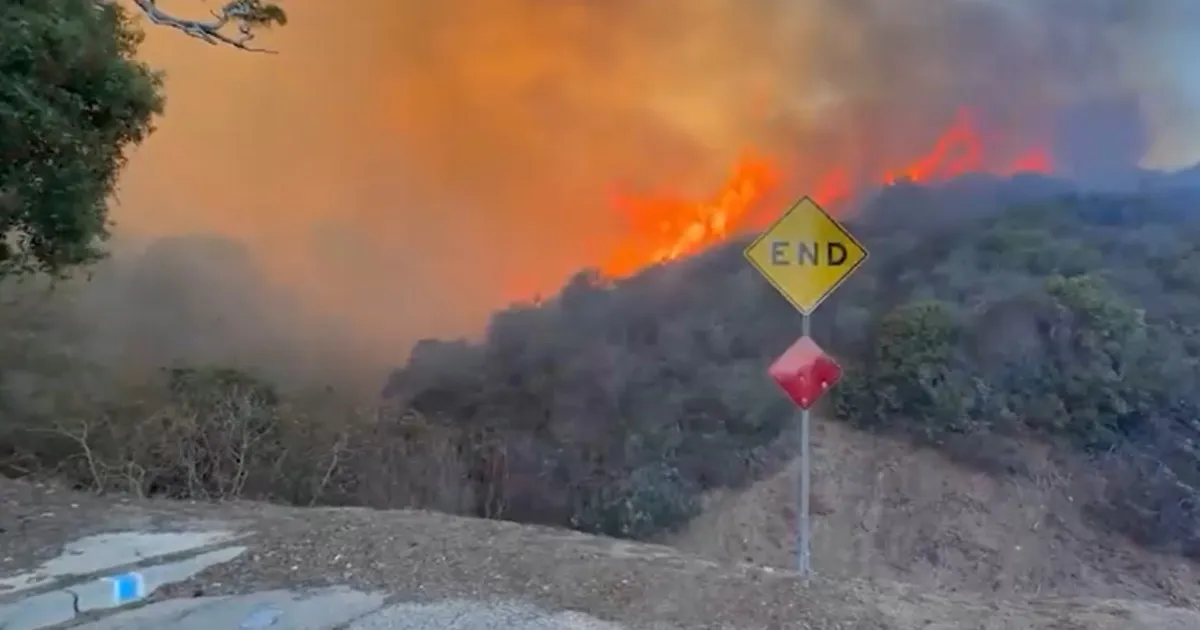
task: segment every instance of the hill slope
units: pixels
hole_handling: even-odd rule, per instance
[[[1200,601],[1200,573],[1194,564],[1176,555],[1151,552],[1091,522],[1074,496],[1081,489],[1064,466],[1049,460],[1048,449],[1033,443],[1023,445],[1030,460],[1042,455],[1031,475],[1020,478],[999,477],[963,467],[929,448],[915,448],[906,441],[859,432],[840,422],[814,421],[813,553],[815,571],[830,578],[868,578],[909,583],[936,590],[986,593],[999,597],[1033,594],[1147,599],[1191,606]],[[682,549],[727,560],[787,568],[795,566],[795,506],[798,468],[796,463],[743,491],[712,494],[704,513],[668,542]]]
[[[785,572],[713,563],[660,546],[623,542],[564,531],[421,512],[350,509],[303,509],[244,503],[222,505],[105,499],[0,479],[0,503],[3,507],[3,573],[12,574],[57,553],[64,542],[81,535],[113,530],[172,531],[219,525],[244,532],[248,554],[204,573],[176,593],[218,594],[336,584],[390,593],[390,601],[435,601],[451,598],[520,600],[552,611],[575,610],[633,628],[851,630],[890,630],[933,629],[1026,630],[1076,628],[1095,630],[1188,630],[1200,628],[1200,614],[1147,603],[1086,599],[990,601],[971,596],[937,594],[900,586],[818,580],[806,586]]]
[[[871,252],[870,261],[813,316],[813,336],[847,368],[824,413],[863,430],[892,434],[940,450],[978,469],[1026,483],[1031,471],[1020,444],[1051,444],[1054,458],[1089,460],[1087,493],[1076,496],[1105,526],[1151,548],[1200,558],[1200,333],[1200,248],[1200,194],[1189,189],[1084,196],[1060,181],[1018,177],[1010,179],[968,178],[932,188],[899,184],[885,189],[856,216],[850,227]],[[551,300],[512,307],[495,315],[483,341],[418,344],[407,366],[395,372],[385,392],[401,407],[462,433],[478,496],[497,497],[477,513],[642,540],[687,522],[697,513],[699,495],[744,486],[779,468],[785,455],[774,446],[790,425],[793,409],[764,376],[765,366],[801,333],[800,317],[743,259],[740,242],[614,282],[583,273]]]

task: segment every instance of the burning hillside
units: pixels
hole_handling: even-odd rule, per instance
[[[364,0],[352,11],[324,0],[287,0],[291,23],[268,42],[280,56],[234,56],[197,50],[192,42],[151,28],[145,58],[168,72],[170,107],[157,132],[129,165],[115,217],[121,233],[174,234],[208,231],[245,240],[273,279],[291,285],[309,306],[357,332],[354,347],[384,363],[404,355],[420,335],[476,335],[492,310],[511,299],[555,292],[578,268],[595,267],[619,276],[764,224],[796,195],[811,194],[827,205],[901,176],[926,181],[965,171],[1054,170],[1073,175],[1082,161],[1088,169],[1180,155],[1194,110],[1175,77],[1197,22],[1190,2],[994,0],[700,0],[547,2],[538,0]]]
[[[648,265],[661,263],[695,253],[745,231],[763,228],[773,215],[762,207],[765,201],[779,199],[775,194],[787,178],[776,162],[747,152],[737,161],[725,182],[708,199],[692,200],[670,193],[642,197],[618,195],[615,203],[630,230],[600,267],[607,275],[622,276]],[[806,194],[830,209],[854,199],[863,189],[905,181],[924,184],[939,183],[967,173],[984,172],[1006,175],[1024,172],[1049,173],[1052,167],[1050,147],[1034,146],[1022,152],[997,155],[977,126],[975,118],[969,110],[962,109],[947,128],[940,133],[927,151],[897,164],[880,167],[853,180],[848,166],[830,165],[819,171],[812,191]]]
[[[578,0],[365,0],[358,4],[291,0],[279,57],[239,58],[231,71],[184,40],[183,66],[167,64],[172,105],[160,132],[130,166],[117,223],[150,234],[212,232],[245,240],[159,239],[146,256],[112,260],[107,279],[46,317],[35,313],[14,336],[14,357],[55,318],[66,321],[62,335],[48,335],[46,359],[25,360],[63,389],[28,397],[34,449],[78,462],[77,481],[105,488],[117,483],[222,497],[226,480],[198,469],[249,471],[241,446],[199,448],[214,465],[177,455],[239,426],[264,435],[253,487],[359,503],[394,500],[393,481],[409,484],[420,501],[447,493],[478,514],[647,538],[689,520],[710,490],[742,486],[783,463],[794,408],[762,373],[767,361],[795,339],[800,317],[743,261],[737,236],[764,227],[789,200],[804,193],[848,217],[873,258],[813,317],[814,336],[843,362],[847,374],[821,415],[935,444],[998,474],[1022,474],[1022,440],[1031,435],[1068,453],[1102,459],[1099,482],[1074,495],[1108,525],[1144,542],[1200,555],[1196,417],[1200,417],[1199,228],[1189,191],[1084,197],[1071,187],[1080,180],[1118,186],[1140,161],[1185,133],[1190,95],[1167,79],[1180,62],[1175,36],[1200,29],[1195,0]],[[85,367],[78,380],[94,390],[92,369],[165,364],[286,364],[304,382],[346,375],[329,358],[396,365],[382,412],[333,423],[305,399],[294,405],[224,370],[171,369],[164,400],[180,414],[148,410],[96,407],[57,373],[63,346]],[[253,399],[256,411],[230,416],[226,387]],[[553,292],[554,298],[496,310],[503,300]],[[336,353],[316,353],[309,337],[335,341]],[[100,433],[59,423],[95,417]],[[468,340],[412,342],[419,337],[461,335]],[[291,471],[321,471],[314,485]],[[261,290],[280,282],[302,294]],[[69,398],[66,412],[41,402]]]
[[[1084,196],[1064,181],[1040,177],[980,177],[939,186],[900,184],[886,188],[853,218],[852,229],[872,252],[872,259],[813,318],[813,334],[846,365],[846,375],[819,414],[874,431],[898,432],[994,474],[1020,474],[1026,465],[1023,441],[1031,436],[1059,446],[1068,460],[1081,452],[1102,460],[1082,478],[1106,481],[1077,491],[1105,524],[1150,546],[1170,546],[1200,558],[1200,535],[1193,526],[1196,486],[1193,418],[1200,412],[1193,319],[1200,308],[1195,262],[1200,223],[1193,212],[1196,191]],[[764,373],[767,363],[799,335],[800,317],[742,258],[738,241],[613,282],[581,273],[553,300],[511,307],[494,315],[484,339],[476,343],[427,341],[417,345],[407,365],[395,372],[384,394],[413,417],[459,433],[483,514],[635,537],[653,535],[693,517],[702,491],[739,486],[781,465],[788,447],[779,441],[795,412]],[[930,221],[894,220],[918,213]]]

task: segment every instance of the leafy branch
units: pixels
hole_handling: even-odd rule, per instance
[[[262,0],[231,0],[215,11],[211,11],[211,18],[205,20],[176,17],[160,8],[158,0],[131,0],[153,24],[176,29],[213,45],[227,45],[247,51],[273,53],[273,51],[251,45],[258,31],[275,26],[287,25],[287,15],[279,5]]]

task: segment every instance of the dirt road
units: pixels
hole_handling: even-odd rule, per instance
[[[899,586],[817,580],[806,586],[786,572],[708,562],[661,546],[632,544],[568,532],[418,512],[351,509],[298,509],[256,504],[195,504],[104,498],[0,480],[0,629],[19,630],[72,626],[93,630],[159,628],[269,628],[278,630],[471,628],[658,629],[934,630],[963,629],[1200,630],[1200,613],[1133,602],[1074,600],[983,601],[966,596],[947,596]]]

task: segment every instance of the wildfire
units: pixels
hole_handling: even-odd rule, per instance
[[[744,230],[763,227],[752,222],[752,210],[780,185],[783,178],[771,161],[748,152],[737,161],[728,179],[709,200],[697,201],[671,196],[647,197],[620,196],[614,202],[629,222],[629,237],[609,258],[601,270],[612,278],[628,275],[641,268],[697,253]],[[925,183],[943,181],[972,172],[994,172],[1002,174],[1025,172],[1050,172],[1052,165],[1048,151],[1037,148],[998,166],[988,160],[983,139],[969,111],[963,110],[937,139],[928,151],[895,168],[884,169],[871,179],[876,186],[905,181]],[[853,198],[857,192],[847,169],[835,166],[817,178],[811,197],[825,207]]]
[[[673,196],[643,197],[617,196],[613,202],[626,218],[630,227],[629,237],[602,268],[609,276],[623,276],[649,265],[661,263],[697,252],[725,239],[738,230],[744,228],[747,215],[762,198],[780,183],[780,174],[768,160],[752,154],[745,154],[738,160],[729,178],[712,199],[698,202]]]

